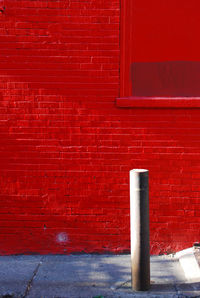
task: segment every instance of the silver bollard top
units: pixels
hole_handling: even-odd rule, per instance
[[[129,172],[141,173],[148,172],[148,170],[146,169],[134,169]]]
[[[134,169],[129,172],[130,177],[130,188],[136,190],[140,191],[148,188],[148,181],[149,171],[146,169]]]

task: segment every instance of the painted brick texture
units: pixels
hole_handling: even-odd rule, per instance
[[[129,221],[129,170],[136,168],[147,168],[150,172],[151,253],[166,253],[188,247],[200,239],[200,185],[200,122],[198,109],[119,109],[115,103],[120,91],[120,0],[4,0],[0,16],[0,151],[0,254],[36,253],[109,252],[117,253],[126,252],[130,250]]]

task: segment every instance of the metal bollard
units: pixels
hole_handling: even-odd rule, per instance
[[[149,235],[149,195],[148,170],[142,169],[135,169],[130,171],[130,206],[131,228],[131,260],[132,282],[132,289],[138,291],[147,291],[150,287],[150,258]]]

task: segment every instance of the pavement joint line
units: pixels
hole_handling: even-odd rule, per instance
[[[111,287],[112,290],[118,290],[119,289],[127,283],[132,281],[130,280],[128,280],[124,282],[120,282],[120,285],[119,285],[115,287]]]
[[[27,297],[28,293],[29,294],[32,284],[33,281],[38,272],[39,268],[41,265],[43,261],[44,257],[43,256],[37,265],[33,273],[33,274],[28,283],[24,294],[23,297],[23,298]]]

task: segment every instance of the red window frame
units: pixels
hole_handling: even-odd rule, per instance
[[[132,96],[132,91],[130,70],[130,66],[132,58],[133,34],[132,30],[133,26],[129,24],[134,21],[133,16],[133,12],[134,0],[121,0],[121,11],[120,34],[120,96],[116,102],[118,107],[126,107],[139,108],[143,107],[150,108],[196,108],[200,108],[200,97],[146,97],[136,97]]]
[[[124,97],[131,96],[132,94],[130,80],[130,71],[129,66],[131,62],[131,53],[133,40],[132,29],[131,31],[132,26],[130,26],[130,22],[132,21],[133,17],[132,13],[133,9],[133,5],[134,1],[132,0],[122,0],[121,3],[121,12],[120,43],[120,62],[121,60],[120,67],[120,97]]]

